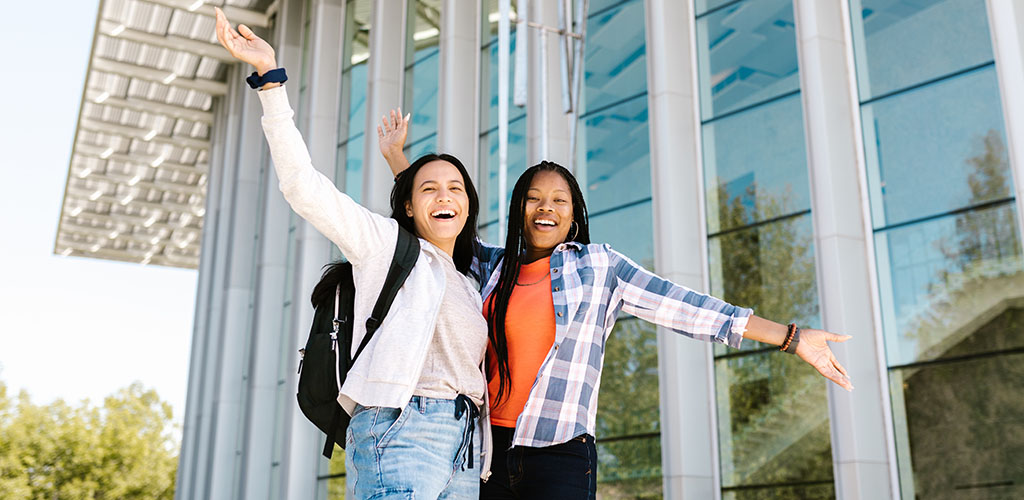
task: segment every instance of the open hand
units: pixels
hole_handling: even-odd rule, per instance
[[[821,330],[807,329],[801,329],[796,353],[799,357],[819,371],[822,375],[849,391],[854,389],[846,370],[838,361],[826,342],[844,342],[852,337],[848,335],[840,335]]]
[[[388,115],[381,116],[381,124],[377,127],[379,147],[382,154],[386,159],[397,158],[402,152],[407,135],[409,121],[411,114],[406,114],[403,118],[400,107],[396,110],[392,109]]]
[[[224,14],[219,8],[215,8],[216,16],[216,33],[219,41],[228,51],[234,57],[255,67],[257,72],[261,75],[277,67],[274,49],[265,41],[259,37],[246,25],[238,25],[238,31],[234,30]]]

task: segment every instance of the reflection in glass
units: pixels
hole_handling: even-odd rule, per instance
[[[497,42],[499,14],[499,0],[484,0],[481,12],[482,17],[481,22],[481,39],[485,45]],[[518,0],[510,0],[510,28],[514,34]]]
[[[661,475],[660,428],[656,328],[653,324],[626,316],[617,322],[607,342],[601,381],[597,426],[598,450],[598,482],[602,498],[631,498],[661,496]]]
[[[700,82],[701,116],[703,120],[709,120],[724,113],[771,99],[798,90],[799,86],[797,53],[792,0],[746,0],[721,9],[697,20],[698,77]]]
[[[851,0],[852,23],[857,65],[857,73],[861,102],[872,98],[991,61],[993,57],[985,4],[985,0]]]
[[[799,94],[703,125],[703,148],[707,202],[708,232],[712,234],[722,231],[810,209],[810,197],[801,101]]]
[[[987,318],[1004,308],[1007,301],[1024,294],[1024,268],[1021,257],[1021,243],[1016,230],[1016,208],[1014,203],[1004,203],[992,208],[971,211],[877,233],[875,238],[887,357],[890,365],[898,365],[950,356],[950,346],[957,345],[968,352],[956,351],[955,355],[974,353],[992,348],[964,342],[979,318]],[[1021,347],[1007,344],[997,349]]]
[[[737,0],[695,0],[695,15],[700,16],[708,11],[732,2]]]
[[[437,131],[439,67],[440,0],[409,0],[407,10],[409,17],[406,40],[406,49],[405,92],[403,110],[412,113],[407,140],[407,156],[414,158],[416,154],[409,154],[410,146]]]
[[[962,361],[891,370],[890,387],[894,407],[902,498],[954,499],[997,499],[1024,498],[1024,465],[1020,462],[1024,452],[1024,354],[1017,353],[971,358]],[[1023,293],[1017,293],[1017,306],[1005,309],[989,321],[976,321],[974,329],[963,338],[963,342],[988,342],[977,337],[997,336],[1019,346],[1024,342],[1024,324]],[[969,350],[953,344],[950,350]]]
[[[436,152],[436,132],[423,138],[418,142],[406,146],[405,149],[406,156],[413,161],[424,154]]]
[[[652,206],[650,200],[611,211],[590,218],[590,227],[591,241],[597,243],[608,243],[613,249],[626,256],[638,264],[650,270],[654,270],[653,243],[653,227]]]
[[[497,130],[498,124],[498,45],[496,39],[481,50],[481,66],[482,70],[480,94],[483,100],[481,108],[482,115],[480,123],[482,130],[487,131]],[[515,31],[513,31],[510,40],[509,93],[508,117],[510,122],[526,114],[526,106],[518,107],[513,104],[515,71],[514,56],[516,45]]]
[[[833,471],[825,386],[827,381],[797,357],[777,352],[765,352],[715,360],[720,456],[723,488],[747,485],[765,485],[822,481],[830,490]],[[801,498],[784,496],[782,488],[772,488],[771,498]]]
[[[371,6],[371,0],[349,0],[346,5],[345,24],[345,39],[342,58],[342,68],[338,120],[338,153],[336,157],[335,181],[338,186],[343,186],[345,192],[358,202],[361,200],[363,152],[363,137],[366,119],[366,98],[368,82],[367,64],[368,54],[369,21]]]
[[[991,178],[1009,179],[1009,172],[999,92],[994,66],[989,67],[862,106],[865,149],[874,228],[878,228],[1010,196],[1009,182],[1005,187],[988,187],[982,192],[973,187],[971,179],[982,171]]]
[[[498,196],[498,172],[499,168],[498,147],[498,134],[496,130],[481,135],[481,146],[480,150],[482,166],[482,171],[487,172],[487,186],[484,194],[486,198],[480,218],[482,222],[488,222],[496,219],[498,215],[498,203],[504,203],[507,209],[513,187],[521,174],[529,167],[526,163],[526,120],[522,117],[509,123],[507,162],[507,191],[504,196]]]
[[[581,107],[585,113],[646,91],[646,51],[644,13],[644,3],[640,0],[632,0],[601,13],[591,1],[590,12],[598,12],[588,18],[584,60],[585,77]]]
[[[585,151],[586,164],[577,170],[577,178],[586,196],[588,210],[594,214],[640,200],[647,199],[651,197],[650,170],[650,139],[648,127],[647,97],[644,95],[623,103],[584,117],[581,124],[583,137],[581,144]]]
[[[736,231],[709,239],[709,254],[711,294],[733,304],[752,308],[758,316],[779,321],[790,321],[805,327],[818,328],[820,323],[813,240],[812,220],[809,213]],[[752,350],[774,347],[751,340],[744,340],[742,350]],[[724,354],[736,352],[726,346],[715,345],[715,354]]]

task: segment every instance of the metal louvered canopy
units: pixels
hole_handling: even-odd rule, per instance
[[[74,142],[54,252],[59,254],[197,269],[209,166],[213,98],[225,94],[227,66],[234,60],[217,44],[213,6],[220,6],[232,21],[267,28],[273,0],[101,0],[89,67]]]

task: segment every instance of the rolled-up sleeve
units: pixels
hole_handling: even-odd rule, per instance
[[[609,248],[610,262],[618,282],[623,311],[645,320],[670,329],[685,336],[699,340],[724,344],[734,348],[740,347],[749,318],[753,310],[733,305],[712,296],[698,292],[658,276],[633,262],[627,257]]]

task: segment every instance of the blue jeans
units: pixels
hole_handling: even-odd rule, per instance
[[[415,396],[404,409],[356,406],[346,434],[346,499],[478,499],[481,465],[476,457],[472,458],[473,468],[468,467],[471,440],[473,453],[479,453],[479,433],[471,433],[468,429],[476,424],[469,411],[465,411],[456,419],[456,401]]]
[[[517,446],[511,447],[514,429],[492,425],[494,455],[491,468],[492,476],[481,488],[481,500],[509,500],[518,499],[541,500],[592,500],[596,498],[596,479],[597,467],[596,446],[593,436],[584,434],[565,443],[539,448]]]

